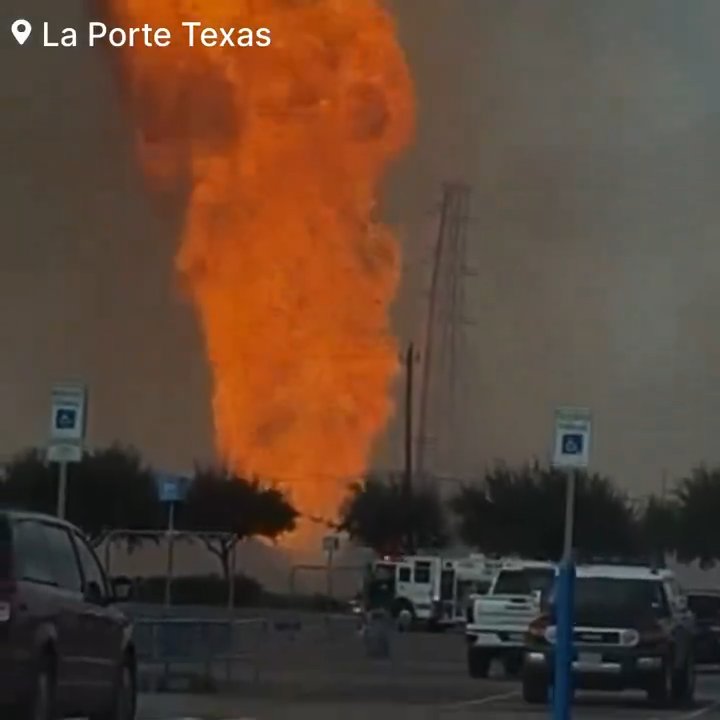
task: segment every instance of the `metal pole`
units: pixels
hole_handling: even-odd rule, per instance
[[[575,575],[573,552],[573,542],[576,478],[576,473],[572,468],[567,474],[563,554],[558,573],[555,614],[556,631],[555,662],[553,692],[553,720],[570,720],[572,705],[572,664],[574,659],[573,640],[574,581]]]
[[[326,577],[326,581],[327,597],[332,599],[333,595],[333,581],[332,577],[333,569],[333,562],[334,548],[331,546],[328,550],[327,554]]]
[[[173,573],[174,551],[174,531],[175,509],[175,503],[170,501],[168,512],[168,548],[166,576],[165,599],[165,607],[168,608],[171,604],[171,589]]]
[[[570,470],[567,477],[566,486],[565,515],[564,529],[563,560],[567,562],[572,558],[573,552],[574,527],[575,505],[576,475],[574,470]]]
[[[232,546],[230,560],[230,581],[228,591],[228,610],[230,615],[234,614],[235,594],[235,583],[236,561],[237,539],[235,538]]]
[[[66,461],[59,461],[59,468],[58,494],[57,499],[57,516],[61,519],[65,519],[66,513],[67,481],[67,469],[68,465]]]
[[[412,341],[407,350],[405,359],[406,381],[405,414],[405,464],[403,484],[404,508],[404,527],[406,551],[411,555],[414,551],[414,541],[411,523],[411,511],[413,467],[413,384],[414,346]]]

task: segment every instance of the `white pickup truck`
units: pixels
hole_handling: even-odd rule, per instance
[[[555,565],[548,562],[525,560],[506,561],[497,573],[487,594],[474,597],[467,610],[466,636],[468,669],[470,676],[478,678],[487,677],[492,661],[496,658],[503,661],[507,674],[516,674],[521,669],[525,634],[530,623],[538,614],[541,593],[552,584],[555,573]]]

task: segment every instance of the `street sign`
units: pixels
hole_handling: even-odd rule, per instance
[[[78,463],[82,461],[83,451],[82,445],[75,443],[56,443],[49,445],[47,451],[47,459],[49,462],[68,463]]]
[[[555,414],[555,440],[553,460],[553,466],[561,468],[570,468],[582,469],[587,468],[589,463],[591,428],[591,414],[589,410],[584,408],[559,408]]]
[[[158,473],[156,477],[159,498],[162,503],[178,503],[183,502],[186,498],[190,482],[188,478],[181,476],[163,473]]]
[[[340,538],[336,535],[330,535],[323,537],[322,543],[324,552],[330,553],[334,552],[338,550],[340,545]]]
[[[51,402],[51,423],[50,434],[51,444],[58,443],[73,443],[82,444],[85,434],[86,406],[86,390],[84,386],[77,384],[61,384],[53,387]]]

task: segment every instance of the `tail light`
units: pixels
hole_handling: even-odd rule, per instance
[[[550,622],[549,615],[543,614],[534,619],[529,625],[526,634],[527,639],[530,641],[546,640],[546,636]]]

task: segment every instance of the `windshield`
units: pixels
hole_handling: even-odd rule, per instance
[[[554,570],[547,568],[526,568],[515,570],[501,570],[498,576],[493,592],[495,594],[518,595],[530,595],[536,591],[542,592],[552,583],[554,576]]]
[[[613,615],[643,617],[667,611],[667,607],[661,581],[656,580],[605,578],[577,578],[575,582],[574,595],[574,602],[576,621],[600,615],[605,616],[609,613]],[[554,591],[549,598],[550,603],[554,603]]]
[[[575,597],[575,604],[578,608],[599,606],[650,610],[663,608],[664,600],[661,583],[658,581],[648,580],[600,578],[583,578],[576,582]]]

